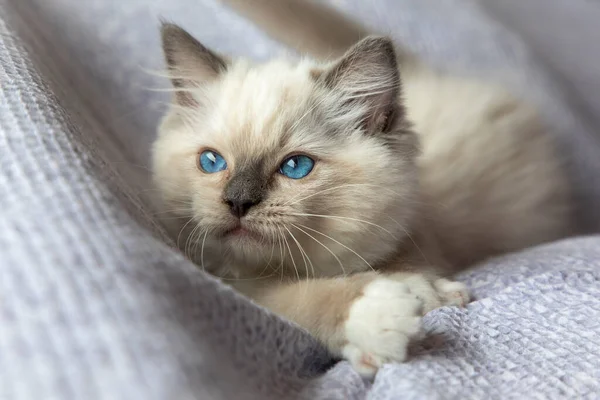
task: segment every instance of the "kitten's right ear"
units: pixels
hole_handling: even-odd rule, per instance
[[[177,25],[169,23],[162,23],[161,31],[163,51],[173,86],[178,90],[175,97],[177,102],[184,106],[192,106],[197,105],[197,101],[187,89],[192,89],[217,78],[227,70],[227,63],[225,59],[208,49],[186,31]]]

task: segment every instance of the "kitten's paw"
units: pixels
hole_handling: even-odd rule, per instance
[[[470,300],[469,292],[466,285],[460,282],[452,281],[444,278],[440,278],[434,282],[434,286],[437,290],[438,294],[444,305],[464,307]]]
[[[406,360],[409,341],[419,335],[421,328],[422,301],[410,291],[409,286],[402,282],[386,278],[378,278],[367,285],[362,296],[351,305],[345,327],[345,334],[347,343],[342,350],[343,355],[361,375],[372,377],[384,363],[393,362],[402,362]]]

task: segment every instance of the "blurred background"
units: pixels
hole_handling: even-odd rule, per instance
[[[589,198],[600,198],[600,182],[587,171],[600,169],[600,159],[594,151],[600,144],[600,69],[600,34],[597,25],[600,20],[600,3],[587,0],[445,0],[430,1],[412,0],[325,0],[360,19],[365,23],[396,38],[400,44],[416,51],[438,66],[505,82],[542,105],[542,109],[569,156],[573,178],[584,192],[578,195],[586,212],[581,219],[589,230],[600,224],[600,209],[589,202]],[[158,34],[159,19],[166,19],[181,25],[208,46],[227,54],[260,60],[286,50],[243,19],[213,0],[15,0],[10,5],[21,12],[15,18],[28,19],[14,25],[26,38],[36,34],[36,50],[33,54],[41,65],[63,79],[66,85],[76,90],[87,106],[94,109],[97,124],[103,125],[102,138],[96,138],[99,147],[112,145],[114,154],[122,153],[122,160],[112,160],[126,179],[139,185],[142,198],[147,187],[149,146],[155,134],[155,128],[169,94],[152,90],[169,87],[169,82],[157,76],[164,68]]]

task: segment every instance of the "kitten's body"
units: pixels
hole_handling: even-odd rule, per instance
[[[498,85],[436,71],[403,49],[397,49],[401,73],[403,98],[407,116],[419,138],[422,153],[417,160],[419,172],[420,202],[424,203],[420,213],[421,225],[442,249],[445,260],[457,269],[464,268],[491,255],[512,251],[565,236],[570,230],[570,192],[567,180],[552,140],[543,127],[536,110]],[[302,52],[324,60],[342,56],[350,46],[372,32],[316,1],[306,0],[288,0],[273,2],[269,0],[222,0],[227,4],[256,22],[274,37]]]
[[[418,332],[421,300],[426,311],[443,304],[462,304],[467,296],[463,285],[437,278],[496,254],[512,251],[567,235],[570,226],[569,189],[557,155],[534,110],[496,86],[438,73],[404,52],[400,60],[402,94],[394,52],[386,38],[363,39],[339,60],[325,64],[306,60],[299,63],[277,60],[258,66],[242,61],[228,63],[171,25],[163,29],[165,49],[178,92],[154,148],[155,178],[167,206],[186,222],[192,216],[197,231],[176,224],[175,232],[183,230],[185,237],[202,248],[194,256],[199,263],[213,260],[213,251],[223,256],[217,264],[226,268],[215,273],[237,278],[234,285],[260,303],[299,323],[366,374],[374,372],[385,361],[405,359],[407,341]],[[234,0],[228,2],[265,26],[269,32],[319,58],[329,54],[340,57],[366,30],[315,3],[288,0],[277,2]],[[285,179],[275,171],[287,154],[308,154],[317,160],[313,171],[301,181]],[[234,185],[238,193],[262,193],[259,202],[241,219],[230,216],[221,196]],[[213,175],[202,174],[196,167],[197,154],[205,148],[217,150],[227,161],[228,169]],[[331,40],[318,34],[335,25]],[[241,236],[231,232],[241,225],[245,230]]]

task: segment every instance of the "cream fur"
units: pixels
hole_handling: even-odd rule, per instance
[[[282,240],[281,247],[288,252],[284,266],[292,268],[295,261],[299,276],[331,276],[363,270],[389,258],[397,249],[398,240],[405,236],[414,207],[416,138],[410,133],[398,141],[398,150],[391,150],[375,138],[366,136],[351,126],[353,119],[327,110],[327,103],[334,100],[310,78],[310,73],[318,64],[306,61],[296,65],[277,60],[263,65],[252,65],[245,61],[235,62],[220,82],[208,84],[193,94],[204,106],[200,108],[184,109],[175,105],[163,122],[154,146],[154,163],[155,181],[163,195],[166,207],[174,209],[189,207],[181,215],[192,216],[200,228],[192,241],[202,240],[206,229],[218,234],[235,222],[221,198],[227,173],[211,175],[201,173],[196,166],[197,153],[204,148],[216,149],[228,160],[230,170],[235,169],[236,156],[251,154],[267,160],[274,172],[286,155],[296,152],[305,152],[319,159],[313,171],[307,178],[295,181],[273,173],[275,183],[266,200],[250,212],[245,221],[248,227],[262,234],[266,239],[263,244],[221,243],[233,261],[240,261],[245,268],[232,272],[241,277],[255,276],[257,269],[263,269],[265,261],[271,258],[274,266],[281,261],[278,238],[285,237],[291,249]],[[343,136],[334,136],[327,132],[332,126],[348,133]],[[315,271],[303,259],[296,240],[308,255]],[[323,214],[324,209],[336,218],[312,217],[297,214]],[[208,245],[215,245],[213,235],[207,238]],[[341,243],[328,239],[323,233]]]
[[[305,59],[300,61],[276,60],[257,65],[245,60],[228,61],[226,71],[220,69],[225,62],[208,50],[192,42],[173,25],[162,30],[177,94],[163,121],[153,148],[154,179],[161,193],[173,235],[191,258],[263,305],[308,329],[335,353],[348,358],[359,371],[369,376],[385,361],[404,361],[408,342],[417,336],[421,313],[443,305],[464,305],[469,299],[464,285],[440,277],[490,257],[566,236],[570,231],[570,191],[560,160],[534,108],[496,85],[435,72],[407,53],[399,51],[405,115],[400,115],[388,134],[377,131],[390,121],[380,108],[393,101],[388,95],[397,89],[393,72],[385,67],[390,54],[363,41],[341,60],[364,57],[365,64],[339,70],[341,84],[327,88],[320,78],[340,62]],[[285,0],[288,8],[268,7],[266,1],[225,1],[289,43],[295,38],[317,57],[343,54],[354,40],[365,35],[362,28],[316,3]],[[243,226],[255,233],[255,238],[223,236],[237,221],[221,198],[225,184],[249,157],[261,160],[270,173],[267,197],[242,219]],[[301,151],[317,160],[314,170],[305,179],[291,180],[275,172],[283,159]],[[217,150],[228,162],[228,170],[214,174],[203,174],[197,167],[198,154],[205,149]],[[311,22],[338,23],[333,39],[314,37]],[[378,335],[391,329],[395,334]]]

